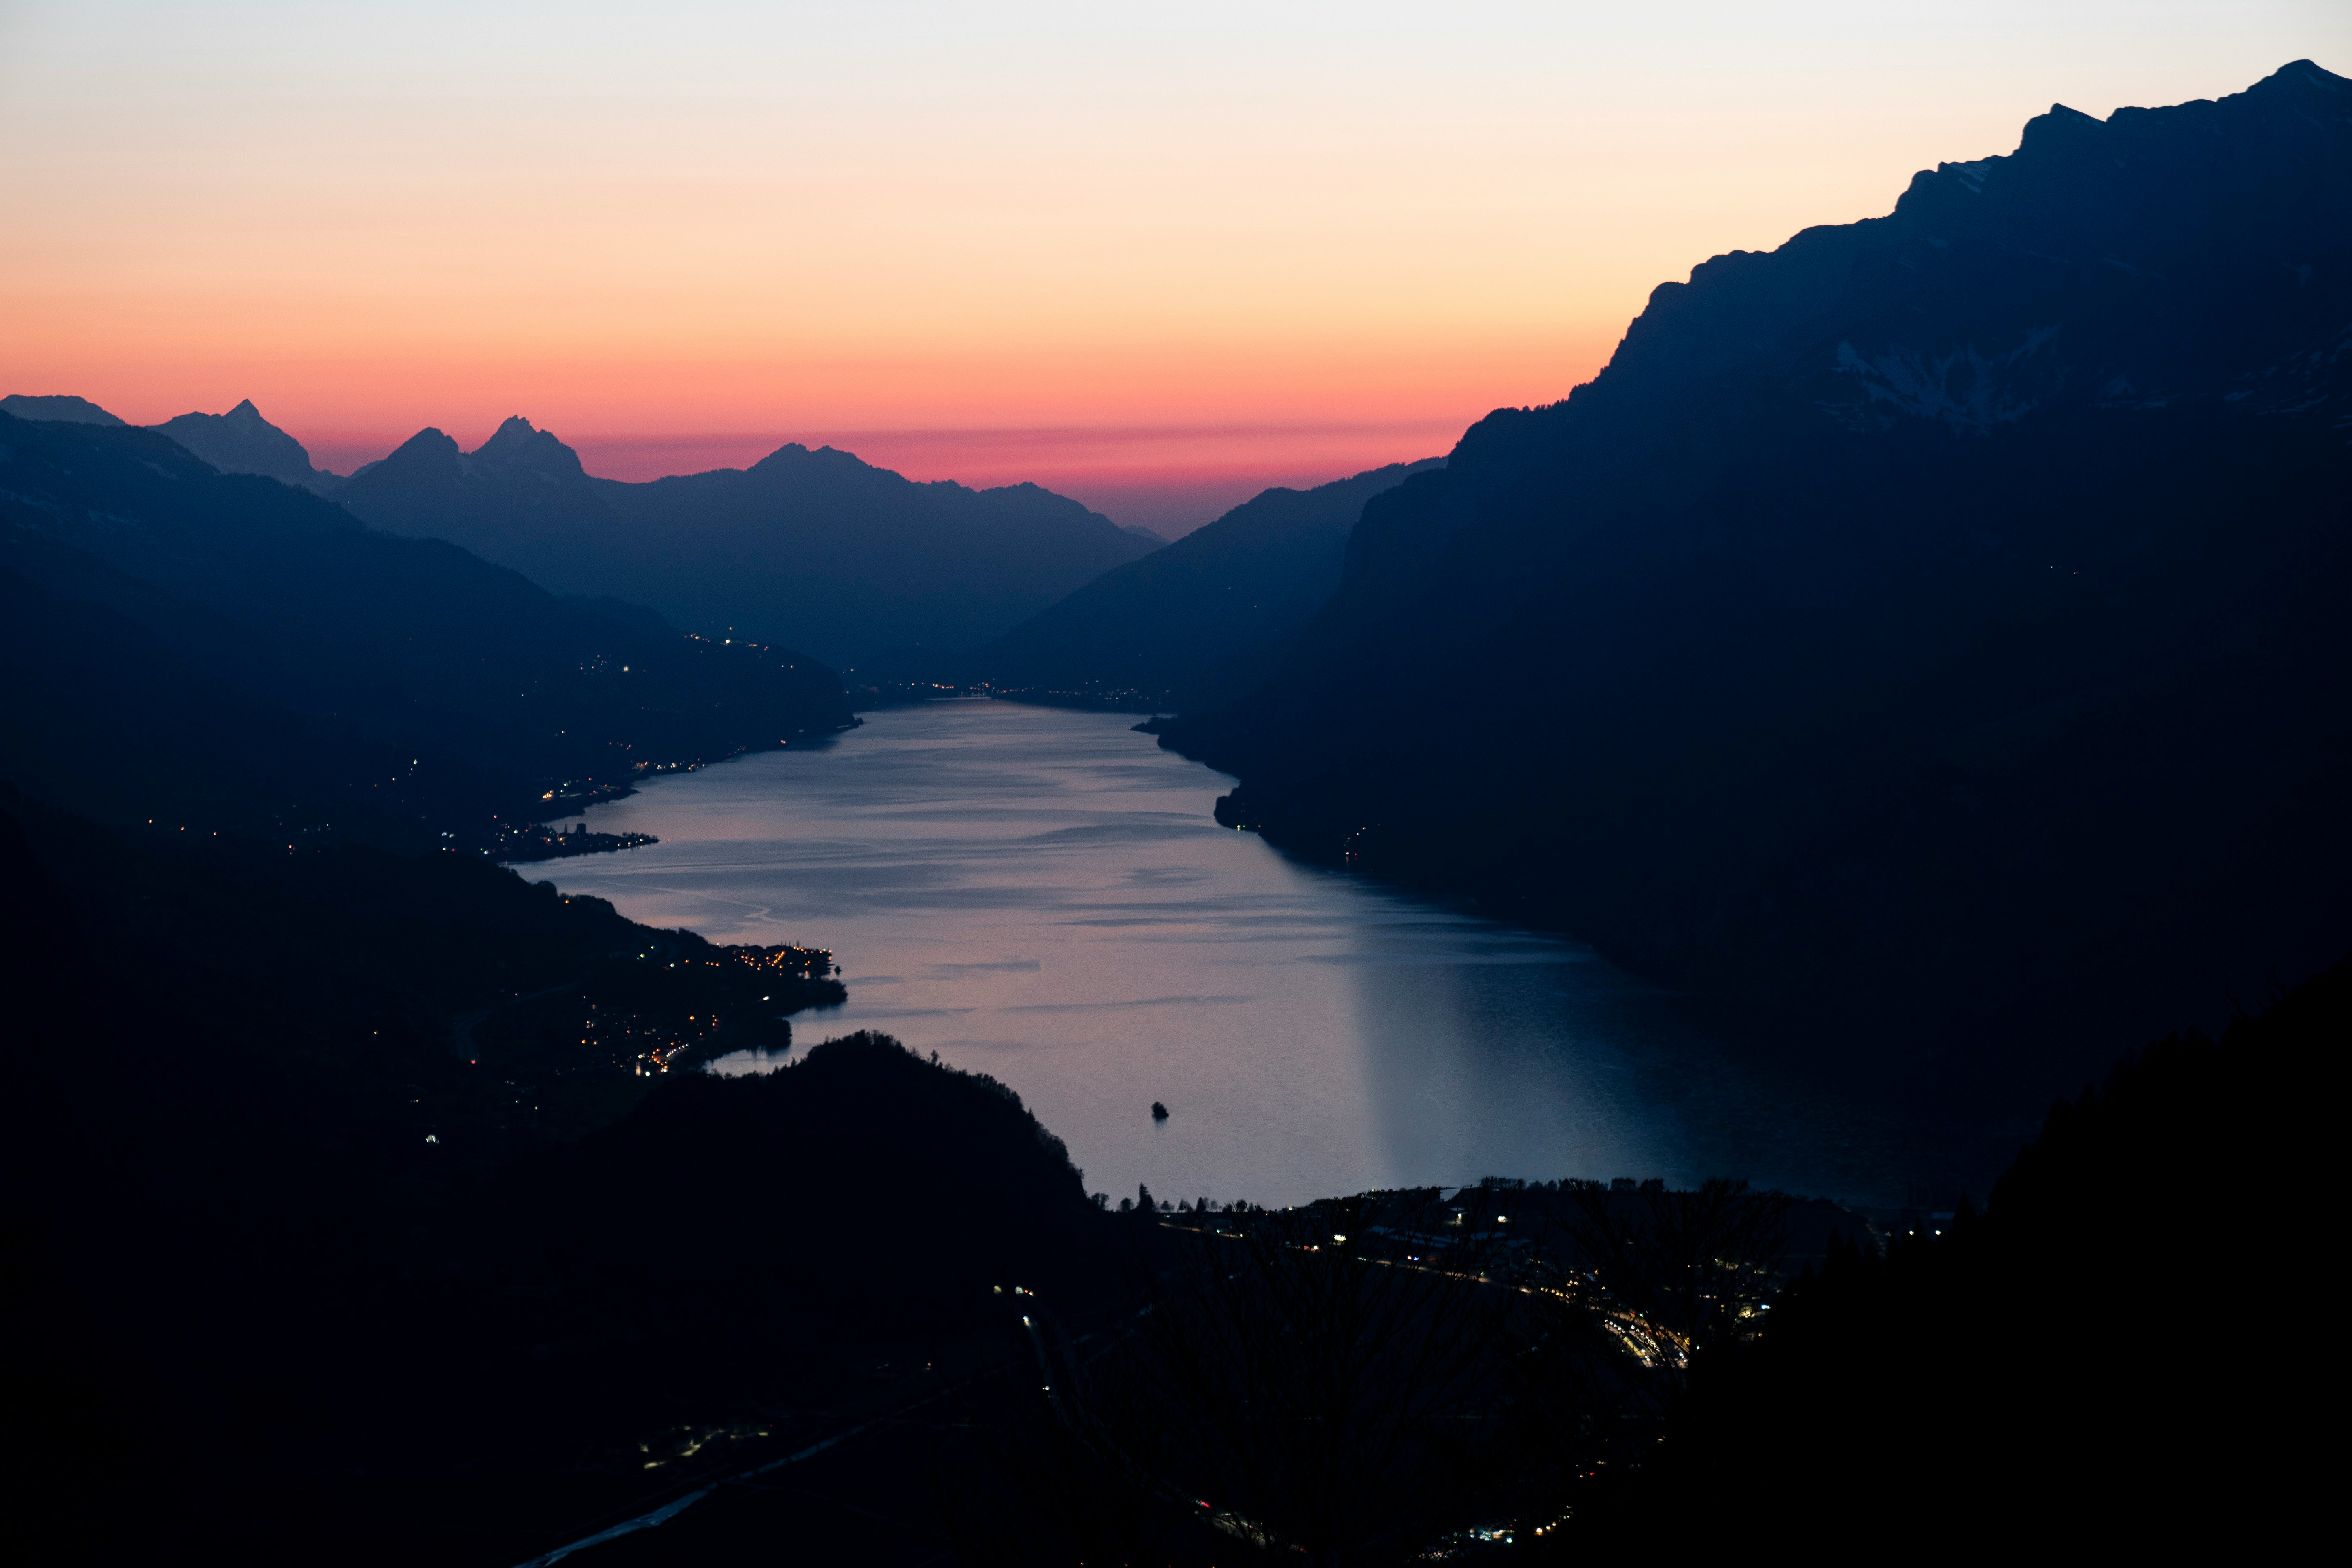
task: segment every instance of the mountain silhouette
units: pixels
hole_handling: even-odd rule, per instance
[[[787,444],[752,466],[630,484],[587,476],[572,448],[517,416],[470,454],[436,428],[421,432],[382,461],[359,469],[338,497],[369,523],[395,532],[448,538],[563,594],[613,595],[646,603],[681,627],[790,643],[834,664],[866,667],[978,646],[1088,580],[1154,548],[1102,516],[1032,484],[978,490],[950,482],[916,483],[834,449]]]
[[[98,405],[78,396],[10,394],[0,398],[0,412],[19,419],[95,424],[102,426],[121,426],[127,423]]]
[[[1242,696],[1274,667],[1339,582],[1346,542],[1367,500],[1444,460],[1388,465],[1305,491],[1272,487],[1166,548],[1108,571],[961,662],[965,677],[1013,688],[1043,689],[1078,698],[1119,699],[1147,706],[1195,708]]]
[[[267,421],[250,400],[242,401],[226,415],[188,413],[152,427],[166,435],[224,473],[260,475],[324,494],[340,486],[340,477],[313,468],[307,450],[291,436]]]
[[[1920,172],[1887,217],[1805,230],[1773,252],[1722,255],[1655,290],[1601,374],[1554,406],[1497,411],[1467,431],[1446,464],[1370,500],[1349,542],[1342,586],[1272,681],[1242,701],[1172,722],[1162,741],[1242,778],[1219,814],[1308,854],[1388,872],[1572,928],[1641,974],[1700,992],[1742,1027],[1947,1085],[2008,1071],[2006,1094],[2041,1095],[2137,1039],[2311,972],[2352,944],[2352,836],[2339,807],[2352,775],[2352,566],[2347,423],[2352,411],[2352,82],[2301,60],[2233,97],[2093,119],[2060,106],[2028,123],[2017,152]]]
[[[222,474],[159,432],[0,417],[0,684],[8,692],[0,773],[37,795],[111,821],[164,821],[278,836],[324,833],[408,847],[562,813],[574,801],[622,788],[654,766],[715,758],[798,736],[830,733],[852,722],[838,677],[803,654],[685,637],[637,606],[568,602],[452,545],[381,534],[318,496],[258,476]]]

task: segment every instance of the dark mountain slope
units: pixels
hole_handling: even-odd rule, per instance
[[[1852,1528],[1894,1538],[1916,1528],[1916,1478],[1970,1473],[1969,1507],[1937,1528],[1953,1542],[2075,1538],[2108,1552],[2140,1542],[2169,1554],[2194,1539],[2257,1557],[2290,1551],[2294,1518],[2319,1507],[2324,1449],[2294,1437],[2303,1390],[2241,1354],[2187,1354],[2196,1310],[2163,1282],[2188,1269],[2282,1322],[2311,1322],[2325,1312],[2323,1275],[2299,1268],[2246,1270],[2235,1259],[2294,1256],[2322,1220],[2325,1101],[2280,1091],[2325,1073],[2352,1032],[2352,965],[2339,964],[2217,1041],[2175,1036],[2127,1059],[2098,1092],[2053,1106],[2039,1135],[1992,1187],[1989,1209],[1897,1238],[1889,1254],[1833,1249],[1825,1270],[1781,1295],[1760,1335],[1699,1353],[1686,1405],[1671,1417],[1649,1463],[1585,1510],[1567,1558],[1654,1541],[1661,1507],[1676,1510],[1685,1540],[1734,1550],[1752,1539],[1756,1520],[1830,1474],[1839,1477]]]
[[[325,836],[419,847],[494,814],[526,813],[544,788],[523,771],[470,765],[443,748],[298,712],[194,666],[168,648],[155,626],[91,600],[50,591],[20,570],[0,567],[0,776],[45,800],[69,803],[96,819],[178,831],[229,830],[294,841]],[[249,650],[265,663],[270,655],[226,624],[146,593],[94,560],[58,552],[40,575],[58,582],[64,565],[79,566],[76,577],[106,580],[121,599],[142,604],[176,639]],[[23,566],[24,544],[16,544],[6,558]]]
[[[1110,1294],[1121,1228],[1087,1200],[1061,1145],[1003,1088],[866,1037],[819,1046],[769,1078],[639,1077],[602,1049],[617,998],[596,987],[616,967],[676,973],[670,1023],[728,1005],[729,950],[626,923],[598,899],[564,898],[469,856],[284,848],[227,839],[190,845],[111,832],[0,793],[0,1052],[12,1089],[0,1112],[0,1382],[8,1503],[23,1531],[76,1542],[86,1560],[512,1563],[683,1495],[712,1463],[740,1470],[936,1391],[919,1374],[996,1326],[995,1284]],[[496,1051],[500,1022],[554,991],[536,1077]],[[604,1102],[604,1131],[568,1138],[542,1124],[550,1095],[590,1091]]]
[[[0,418],[0,559],[20,613],[6,631],[11,760],[26,781],[57,780],[55,799],[140,821],[150,816],[261,832],[323,826],[362,800],[409,825],[472,835],[496,816],[556,815],[562,800],[624,787],[649,766],[710,758],[850,723],[837,677],[799,655],[708,643],[564,602],[449,544],[379,534],[319,497],[262,477],[221,475],[160,434]]]
[[[545,1035],[572,1073],[611,1068],[574,1030],[581,979],[615,964],[715,974],[727,953],[460,856],[153,842],[0,795],[0,1054],[13,1091],[0,1108],[0,1381],[12,1517],[98,1561],[441,1562],[503,1568],[673,1505],[690,1511],[594,1552],[615,1562],[751,1562],[787,1539],[829,1562],[938,1562],[924,1518],[941,1487],[1079,1530],[1100,1520],[980,1427],[997,1402],[973,1377],[996,1362],[1008,1392],[1038,1398],[1037,1363],[1103,1373],[1122,1321],[1120,1281],[1160,1278],[1162,1306],[1184,1301],[1171,1267],[1204,1260],[1226,1281],[1244,1241],[1180,1252],[1170,1230],[1100,1214],[1062,1147],[1003,1087],[864,1036],[822,1045],[769,1077],[644,1080],[592,1134],[556,1141],[532,1124],[542,1090],[478,1047],[541,991],[560,993]],[[1916,1524],[1920,1476],[1974,1475],[1958,1535],[2244,1530],[2321,1495],[2285,1406],[2306,1396],[2210,1324],[2211,1301],[2299,1329],[2315,1320],[2320,1273],[2308,1266],[2325,1097],[2276,1105],[2281,1082],[2311,1081],[2346,1038],[2345,969],[2211,1044],[2176,1039],[2123,1068],[2105,1093],[2063,1107],[1993,1191],[1990,1216],[1874,1258],[1850,1253],[1699,1346],[1685,1398],[1595,1325],[1591,1363],[1548,1305],[1554,1339],[1475,1394],[1538,1417],[1490,1457],[1542,1489],[1517,1523],[1533,1560],[1655,1540],[1663,1503],[1685,1536],[1750,1542],[1759,1514],[1829,1473],[1859,1482],[1850,1514],[1886,1534]],[[1622,1200],[1690,1228],[1630,1235],[1586,1280],[1647,1312],[1729,1269],[1694,1193]],[[1339,1291],[1289,1296],[1285,1318],[1253,1314],[1236,1352],[1323,1366],[1388,1360],[1414,1320],[1345,1310]],[[1384,1378],[1358,1376],[1347,1424],[1406,1420]],[[1198,1383],[1153,1388],[1152,1419],[1197,1420]],[[1541,1245],[1542,1193],[1485,1183]],[[1150,1487],[1151,1505],[1190,1511],[1196,1490]],[[845,1468],[761,1469],[824,1450]],[[1294,1243],[1257,1251],[1328,1271]],[[2296,1259],[2284,1269],[2231,1267],[2236,1256]],[[1272,1218],[1295,1228],[1354,1203]]]
[[[1153,547],[1081,506],[1030,484],[978,491],[948,482],[918,484],[836,451],[788,444],[748,470],[722,470],[636,485],[589,477],[572,450],[518,417],[471,455],[436,430],[422,433],[382,462],[359,470],[340,497],[364,519],[393,531],[450,538],[563,593],[611,594],[646,603],[685,627],[789,643],[838,664],[865,666],[915,649],[962,650],[987,641],[1105,570],[1137,558]]]
[[[19,419],[56,421],[113,427],[124,426],[125,422],[98,405],[78,396],[9,394],[0,398],[0,412]]]
[[[308,452],[297,440],[265,419],[249,399],[225,414],[215,415],[192,412],[151,427],[173,439],[221,472],[261,475],[326,495],[341,484],[339,476],[313,468]]]
[[[610,526],[611,513],[598,483],[584,474],[574,452],[520,418],[513,418],[471,455],[438,429],[423,430],[383,459],[356,469],[340,499],[373,525],[401,534],[445,538],[529,575],[558,592],[600,591],[577,581],[582,553],[599,526]],[[562,570],[553,577],[533,575],[532,567],[552,564]]]
[[[1242,705],[1177,723],[1166,741],[1243,777],[1220,812],[1303,850],[1463,890],[1573,927],[1651,977],[1710,991],[1752,1026],[1804,1015],[1809,1052],[1904,1040],[1946,1074],[2026,1057],[2070,1077],[2140,1037],[2320,964],[2352,942],[2340,889],[2352,858],[2340,803],[2352,781],[2352,637],[2338,607],[2351,591],[2352,84],[2303,62],[2231,99],[2092,120],[2062,108],[2031,123],[2017,154],[1921,173],[1888,218],[1802,233],[1773,254],[1719,256],[1656,292],[1601,377],[1552,408],[1498,412],[1468,432],[1446,465],[1370,502],[1350,543],[1344,584],[1276,679]]]
[[[1106,573],[966,660],[969,678],[1013,688],[1038,688],[1093,699],[1120,698],[1147,706],[1195,708],[1241,697],[1276,664],[1339,581],[1347,540],[1367,499],[1443,461],[1394,465],[1304,491],[1271,488],[1164,549]]]

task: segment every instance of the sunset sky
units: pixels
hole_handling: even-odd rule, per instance
[[[1037,479],[1131,521],[1180,532],[1269,482],[1304,483],[1441,450],[1489,407],[1554,400],[1597,370],[1652,286],[1722,250],[1774,246],[1800,227],[1884,213],[1917,168],[2013,150],[2022,120],[2059,99],[2090,113],[2232,92],[2295,57],[2352,72],[2352,5],[2337,0],[1932,4],[438,4],[191,5],[118,0],[0,0],[0,390],[79,393],[140,423],[247,398],[343,471],[430,423],[472,445],[517,412],[580,446],[593,471],[625,477],[747,462],[785,439],[828,440],[921,478]]]

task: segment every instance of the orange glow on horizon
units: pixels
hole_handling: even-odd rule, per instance
[[[628,481],[752,463],[786,442],[833,445],[919,480],[954,479],[976,487],[1031,481],[1172,537],[1270,486],[1307,486],[1387,464],[1444,455],[1468,425],[1495,407],[1554,402],[1600,370],[1614,337],[1423,344],[1224,346],[1145,345],[1087,351],[895,359],[880,354],[812,362],[486,362],[453,354],[356,355],[349,361],[194,354],[177,365],[125,351],[106,364],[85,343],[44,343],[28,332],[12,354],[13,392],[74,391],[134,423],[155,423],[192,409],[218,413],[246,396],[308,447],[319,466],[347,474],[429,425],[474,448],[507,416],[520,414],[578,449],[589,473]]]
[[[1308,480],[1441,450],[1488,409],[1554,401],[1596,372],[1653,288],[1713,255],[1887,211],[1916,169],[2013,150],[2023,121],[2060,99],[2088,112],[2232,92],[2301,55],[2347,68],[2352,9],[2329,0],[1988,0],[1959,13],[1859,0],[1409,3],[1204,0],[1180,12],[1024,0],[864,6],[508,0],[187,7],[156,0],[19,0],[0,17],[0,392],[78,393],[142,424],[247,399],[341,470],[432,424],[470,446],[514,413],[556,432],[614,477],[793,439],[828,440],[921,478],[1035,479],[1162,529],[1239,485]]]
[[[375,319],[365,334],[320,310],[307,326],[241,336],[212,319],[205,329],[167,332],[163,324],[89,300],[37,305],[5,328],[10,392],[74,388],[134,423],[152,423],[194,408],[215,413],[249,396],[282,426],[410,433],[425,424],[491,427],[511,413],[585,432],[686,433],[819,423],[839,428],[1024,427],[1169,424],[1319,424],[1473,416],[1495,406],[1555,401],[1600,369],[1641,299],[1610,323],[1453,332],[1422,323],[1377,337],[1281,325],[1159,337],[1108,329],[1066,347],[1020,342],[833,345],[751,341],[747,329],[721,351],[694,354],[692,343],[637,347],[588,332],[570,346],[509,344],[488,328],[477,335],[407,331]]]

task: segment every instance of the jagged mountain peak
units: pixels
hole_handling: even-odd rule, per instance
[[[538,429],[525,417],[514,414],[503,421],[490,437],[470,455],[474,461],[498,472],[524,471],[558,480],[585,476],[577,454],[551,432]]]
[[[2294,62],[2237,94],[2152,109],[2122,107],[2103,120],[2059,104],[2026,123],[2015,152],[1920,172],[1885,217],[1805,229],[1772,251],[1732,252],[1698,264],[1686,281],[1660,284],[1601,375],[1548,411],[1501,411],[1465,437],[1469,448],[1511,444],[1536,455],[1518,433],[1569,437],[1589,419],[1653,426],[1659,411],[1737,375],[1779,382],[1830,375],[1845,379],[1822,394],[1826,403],[1853,401],[1864,388],[1852,376],[1856,361],[1903,363],[1896,380],[1959,378],[2016,410],[2058,396],[2084,397],[2119,374],[2174,391],[2205,371],[2156,361],[2193,357],[2179,307],[2157,308],[2153,298],[2215,271],[2269,262],[2290,267],[2343,253],[2352,238],[2352,205],[2308,199],[2308,192],[2352,165],[2352,83],[2307,62]],[[1937,394],[1905,402],[1916,413],[1942,408],[1948,400]],[[2150,310],[2179,329],[2132,327]],[[1977,430],[2001,422],[1969,413],[1958,423]],[[2110,342],[2099,344],[2094,321],[2105,321]],[[1873,415],[1895,405],[1871,395]]]
[[[501,422],[493,434],[476,452],[477,455],[489,454],[526,443],[541,434],[526,417],[518,414],[509,416]]]
[[[223,415],[193,411],[152,427],[224,473],[256,474],[322,493],[333,489],[341,481],[314,468],[306,449],[294,437],[270,423],[247,398]]]

